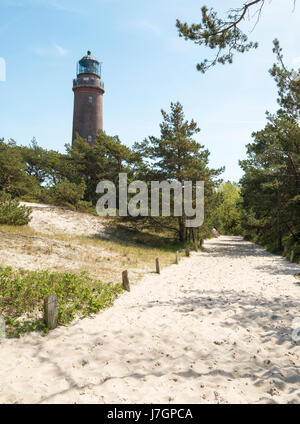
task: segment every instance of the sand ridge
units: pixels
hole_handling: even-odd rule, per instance
[[[25,202],[20,202],[21,205],[24,205],[32,208],[31,219],[28,226],[36,231],[45,234],[53,234],[60,233],[62,234],[92,236],[97,235],[103,238],[109,238],[110,230],[103,218],[86,213],[81,213],[77,211],[73,211],[63,207]]]
[[[293,277],[300,267],[267,252],[262,248],[239,237],[223,237],[205,242],[205,252],[193,253],[191,258],[184,258],[179,265],[172,265],[162,270],[161,275],[149,274],[116,301],[114,306],[92,318],[85,318],[68,327],[57,328],[46,337],[36,334],[25,335],[19,340],[4,340],[0,345],[0,403],[273,403],[300,403],[300,345],[292,340],[292,320],[300,315],[300,302],[299,298],[300,282]]]

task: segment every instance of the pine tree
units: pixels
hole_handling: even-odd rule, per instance
[[[30,222],[32,209],[23,205],[20,205],[17,199],[12,199],[11,194],[1,191],[0,192],[0,224],[11,225],[15,225],[19,226],[26,225]]]
[[[129,180],[133,178],[133,169],[140,163],[140,159],[137,154],[133,152],[130,148],[122,144],[118,136],[110,137],[103,132],[99,132],[94,143],[90,145],[83,139],[79,137],[74,141],[72,146],[67,146],[67,150],[69,157],[69,173],[67,177],[70,181],[79,184],[83,178],[86,185],[85,200],[91,201],[95,204],[99,198],[96,192],[96,187],[99,182],[105,180],[113,181],[118,186],[118,181],[119,173],[123,172],[128,174]]]
[[[0,139],[0,191],[2,190],[8,193],[13,197],[21,197],[39,194],[39,184],[36,179],[25,172],[26,168],[26,164],[22,156],[20,147],[16,145],[15,140],[9,140],[6,144],[3,139]]]
[[[160,137],[150,136],[141,143],[136,143],[134,147],[137,152],[145,159],[148,166],[148,171],[144,175],[144,179],[148,181],[169,181],[167,182],[177,181],[182,184],[186,181],[192,181],[194,190],[196,181],[205,181],[205,219],[204,224],[201,228],[193,229],[187,229],[185,224],[187,218],[185,215],[176,217],[174,215],[170,217],[149,218],[147,219],[159,227],[165,228],[173,231],[177,234],[180,241],[189,241],[192,239],[203,239],[211,230],[211,211],[215,207],[216,195],[214,189],[217,183],[215,179],[224,169],[213,170],[208,168],[209,152],[204,146],[197,142],[193,137],[201,131],[194,120],[188,121],[185,118],[182,105],[179,102],[175,103],[171,103],[171,109],[170,114],[162,110],[163,121],[160,125]]]
[[[300,131],[298,120],[300,105],[299,91],[300,87],[300,78],[293,78],[293,71],[288,71],[284,65],[280,47],[278,41],[275,41],[274,51],[277,55],[278,60],[271,70],[271,74],[275,77],[279,90],[278,102],[280,106],[279,111],[274,115],[267,113],[268,123],[264,129],[253,134],[254,142],[247,146],[248,159],[240,162],[245,174],[241,181],[242,187],[243,205],[246,212],[246,229],[260,241],[273,243],[276,239],[277,249],[282,250],[283,238],[292,237],[295,243],[299,243],[300,239]]]

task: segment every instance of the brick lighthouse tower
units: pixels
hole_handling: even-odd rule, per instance
[[[90,144],[94,142],[98,130],[103,130],[103,103],[104,85],[101,79],[101,70],[100,63],[92,56],[90,50],[77,64],[77,78],[73,80],[74,102],[73,127],[72,142],[76,137],[77,132],[81,138],[85,138]]]

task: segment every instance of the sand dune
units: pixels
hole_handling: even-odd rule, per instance
[[[263,249],[238,237],[222,237],[205,242],[206,251],[183,259],[180,264],[163,269],[161,275],[147,274],[140,283],[132,287],[132,291],[121,296],[113,307],[92,318],[86,318],[67,328],[58,328],[45,337],[38,334],[25,335],[19,340],[3,340],[0,345],[0,402],[5,403],[271,403],[300,403],[300,345],[292,340],[292,320],[300,315],[299,282],[292,276],[300,267],[281,258],[270,254]]]
[[[100,217],[85,213],[80,213],[76,211],[72,211],[66,208],[44,204],[40,204],[25,202],[21,202],[21,204],[32,208],[31,220],[28,226],[36,231],[45,234],[62,234],[91,236],[98,235],[102,237],[109,237],[110,229],[104,219]]]

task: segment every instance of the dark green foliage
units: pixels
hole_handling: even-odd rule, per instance
[[[0,224],[9,225],[16,225],[20,226],[23,225],[27,225],[30,221],[30,216],[32,209],[28,207],[24,206],[20,206],[18,200],[12,199],[10,193],[0,192]]]
[[[65,179],[58,184],[52,187],[50,194],[52,198],[52,203],[61,206],[65,206],[75,210],[79,210],[80,202],[84,197],[86,186],[84,180],[78,185],[69,181]]]
[[[5,143],[3,139],[0,139],[0,191],[3,190],[12,195],[12,197],[19,197],[36,194],[39,194],[40,188],[38,181],[34,177],[27,175],[25,171],[26,167],[26,163],[23,158],[21,149],[12,139]]]
[[[29,146],[22,146],[20,150],[22,158],[26,165],[25,168],[25,173],[30,176],[35,178],[39,184],[44,186],[47,185],[52,186],[57,184],[66,177],[66,173],[69,172],[68,164],[68,157],[66,154],[62,154],[56,151],[44,149],[38,145],[34,137]]]
[[[55,151],[41,148],[34,138],[29,146],[17,146],[15,142],[0,140],[0,190],[4,190],[12,195],[26,201],[47,203],[64,206],[83,211],[96,211],[93,207],[97,201],[96,186],[102,180],[108,180],[118,183],[118,172],[127,172],[129,180],[133,178],[134,172],[142,167],[142,161],[138,154],[122,144],[117,136],[111,137],[102,132],[99,132],[94,144],[90,146],[85,140],[78,137],[71,146],[67,145],[67,153],[63,154]]]
[[[90,145],[83,139],[79,137],[74,141],[72,146],[67,146],[68,158],[68,166],[69,172],[66,176],[69,180],[79,185],[83,178],[86,185],[85,200],[96,204],[98,197],[96,193],[96,187],[99,182],[103,180],[108,180],[113,182],[118,186],[118,173],[123,172],[128,173],[128,179],[130,180],[139,161],[138,156],[128,147],[122,144],[117,136],[112,137],[107,135],[103,132],[99,132],[94,143]]]
[[[248,159],[240,162],[245,174],[241,181],[241,192],[243,199],[244,228],[247,237],[269,246],[275,244],[278,251],[282,251],[284,246],[300,246],[300,128],[297,119],[300,108],[300,78],[295,78],[292,71],[288,71],[284,65],[279,44],[276,39],[274,51],[277,55],[278,63],[273,66],[271,73],[275,78],[279,88],[279,95],[278,102],[281,108],[275,115],[267,114],[268,122],[264,129],[253,134],[254,141],[247,146]]]
[[[96,313],[100,310],[113,304],[114,300],[122,291],[120,284],[103,284],[101,281],[91,278],[85,271],[80,274],[62,273],[46,271],[16,271],[9,267],[4,269],[0,267],[0,315],[6,320],[7,332],[8,337],[12,337],[17,336],[24,332],[43,329],[47,331],[44,326],[42,313],[44,299],[51,294],[56,294],[58,298],[58,324],[65,325],[72,321],[76,316],[81,317]]]
[[[34,138],[29,146],[18,146],[13,142],[1,142],[0,159],[4,163],[9,162],[10,166],[4,167],[2,171],[3,188],[12,193],[12,197],[18,197],[24,200],[68,207],[74,210],[93,212],[99,196],[96,192],[97,185],[100,181],[107,180],[114,182],[117,188],[117,206],[118,204],[118,193],[119,173],[126,173],[128,184],[134,180],[153,181],[194,181],[205,181],[205,221],[201,228],[187,229],[185,225],[186,217],[177,217],[152,219],[128,218],[134,222],[137,228],[141,225],[161,232],[166,231],[168,238],[172,234],[182,242],[187,241],[191,243],[196,240],[200,240],[210,234],[212,214],[218,198],[215,189],[217,185],[216,177],[221,173],[222,169],[212,170],[208,168],[209,152],[192,137],[200,131],[194,121],[189,122],[185,120],[182,106],[178,103],[171,105],[171,114],[162,111],[161,138],[150,137],[142,143],[136,144],[134,149],[124,146],[117,136],[111,137],[100,131],[97,136],[95,142],[91,145],[78,136],[71,145],[66,145],[66,154],[40,148]],[[25,181],[27,190],[20,190]]]

